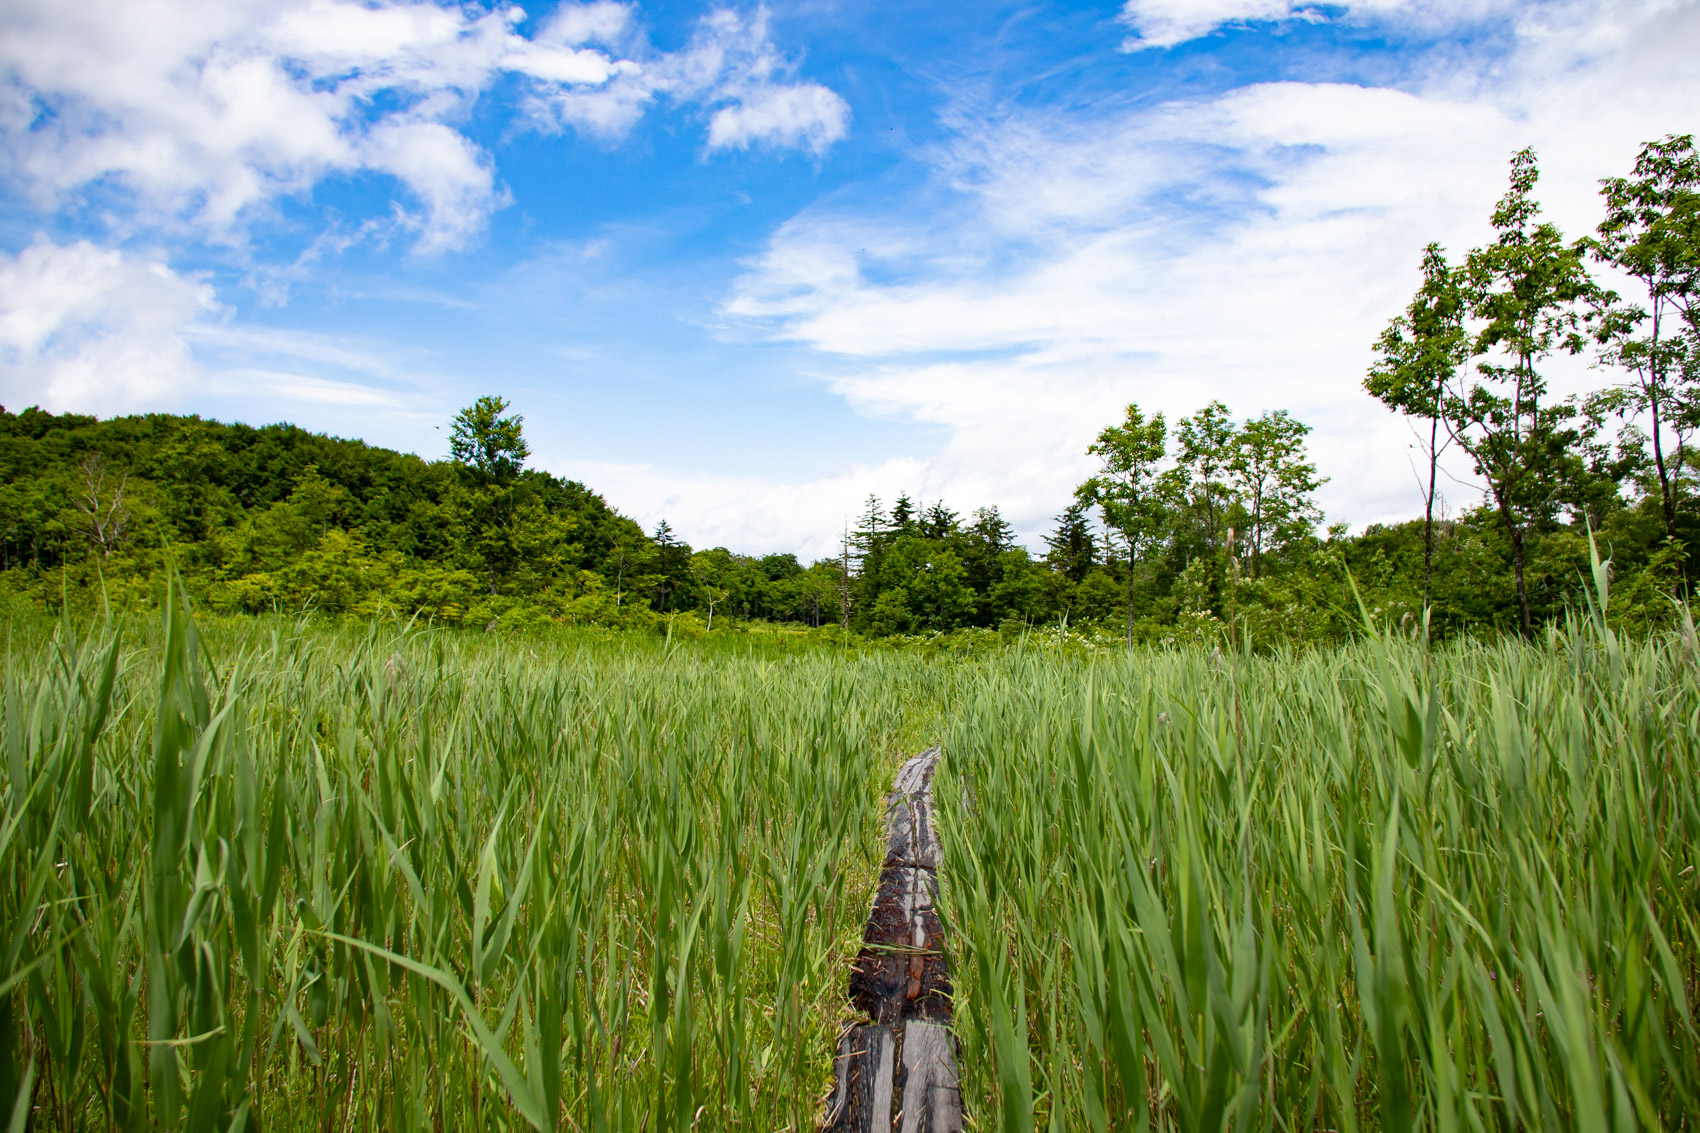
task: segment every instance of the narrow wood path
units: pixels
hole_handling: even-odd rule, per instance
[[[940,751],[935,746],[905,762],[887,799],[888,844],[877,893],[864,935],[864,944],[851,970],[848,997],[862,1015],[840,1034],[833,1087],[827,1099],[822,1129],[842,1133],[960,1133],[962,1122],[954,1037],[951,1031],[952,989],[935,902],[937,898],[939,846],[934,823],[932,780]]]

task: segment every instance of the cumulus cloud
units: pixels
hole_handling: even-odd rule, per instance
[[[488,160],[468,138],[440,122],[425,121],[385,123],[365,138],[365,157],[371,166],[389,172],[409,186],[426,207],[418,251],[427,254],[458,246],[469,232],[481,226],[486,215],[505,198],[494,187],[494,173]]]
[[[1456,253],[1489,238],[1488,213],[1503,189],[1510,152],[1530,143],[1542,154],[1541,200],[1571,236],[1598,223],[1598,179],[1628,169],[1640,142],[1690,128],[1685,109],[1700,102],[1700,77],[1672,43],[1695,43],[1697,9],[1656,3],[1570,6],[1563,24],[1550,8],[1531,15],[1492,80],[1453,53],[1406,89],[1281,81],[1109,116],[1038,110],[958,119],[959,142],[935,151],[933,184],[900,220],[834,205],[807,211],[780,230],[726,300],[727,312],[815,350],[840,373],[834,387],[862,411],[946,426],[950,439],[912,486],[961,506],[1003,501],[1025,536],[1034,541],[1086,470],[1085,442],[1129,400],[1177,416],[1219,397],[1242,415],[1286,407],[1316,428],[1311,450],[1331,482],[1320,495],[1329,517],[1358,523],[1407,517],[1415,506],[1408,430],[1359,388],[1376,334],[1410,299],[1424,242],[1438,239]],[[1577,364],[1552,370],[1560,392],[1597,379]],[[1473,492],[1455,485],[1453,507],[1473,505]]]
[[[216,308],[211,287],[179,275],[160,262],[132,257],[82,241],[63,246],[42,240],[13,256],[0,254],[0,398],[15,410],[36,403],[49,410],[110,413],[134,407],[156,408],[179,400],[200,377],[186,334],[190,326]]]
[[[633,24],[633,10],[631,6],[610,0],[593,0],[588,3],[565,3],[560,5],[536,38],[539,43],[558,43],[575,46],[591,43],[601,43],[617,47]]]
[[[117,187],[130,195],[142,222],[187,221],[217,238],[238,239],[242,223],[284,196],[301,193],[328,176],[373,171],[395,176],[421,208],[419,250],[426,253],[464,245],[506,201],[490,160],[464,133],[474,103],[504,73],[521,77],[534,125],[571,126],[618,138],[660,94],[716,113],[710,149],[756,142],[817,152],[843,135],[848,108],[824,87],[800,82],[768,37],[765,18],[712,12],[687,47],[676,53],[655,53],[635,30],[632,7],[612,2],[564,3],[528,36],[521,31],[526,13],[508,5],[489,10],[409,0],[85,0],[18,0],[0,7],[0,148],[14,184],[48,212],[65,206],[92,188]]]
[[[763,89],[715,112],[710,123],[709,148],[747,148],[753,144],[787,147],[806,147],[819,156],[845,135],[849,116],[849,105],[834,92],[820,85],[811,83]]]
[[[364,411],[363,435],[446,416],[453,401],[440,379],[394,358],[394,351],[365,342],[298,330],[238,324],[227,320],[210,284],[175,272],[162,261],[78,241],[62,245],[41,238],[15,255],[0,254],[0,404],[14,411],[33,404],[51,411],[110,415],[226,405],[242,417],[259,410],[262,420],[289,419],[331,429],[350,408]]]

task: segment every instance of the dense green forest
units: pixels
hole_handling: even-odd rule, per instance
[[[1280,410],[1240,421],[1219,401],[1172,423],[1132,405],[1088,446],[1101,467],[1062,507],[1042,553],[1020,546],[995,505],[959,513],[942,501],[870,499],[838,556],[807,564],[790,555],[692,549],[664,522],[648,533],[586,486],[528,467],[522,418],[489,396],[455,417],[450,458],[434,461],[282,425],[258,427],[159,414],[112,419],[0,409],[0,593],[39,606],[152,603],[175,568],[201,603],[221,613],[310,610],[336,616],[396,615],[492,629],[543,623],[665,628],[686,634],[771,622],[875,638],[1053,627],[1142,641],[1211,639],[1236,626],[1261,643],[1339,640],[1364,613],[1409,624],[1429,613],[1434,634],[1499,627],[1530,632],[1578,603],[1592,533],[1615,575],[1613,614],[1634,626],[1670,619],[1693,574],[1688,550],[1700,535],[1692,488],[1700,463],[1688,441],[1700,421],[1700,162],[1691,137],[1647,144],[1632,175],[1601,187],[1607,213],[1594,235],[1570,243],[1539,214],[1533,153],[1513,157],[1510,187],[1492,215],[1497,239],[1452,263],[1436,244],[1425,250],[1421,288],[1378,341],[1364,388],[1410,420],[1428,458],[1422,518],[1350,534],[1344,522],[1326,528],[1313,496],[1321,482],[1304,446],[1309,427]],[[1436,514],[1440,462],[1450,448],[1486,485],[1480,505],[1453,515]],[[1590,355],[1600,382],[1587,396],[1551,397],[1544,369],[1559,354]],[[1595,280],[1591,267],[1629,286],[1620,293]]]

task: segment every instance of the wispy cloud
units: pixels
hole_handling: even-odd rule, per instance
[[[1279,0],[1126,0],[1120,18],[1135,32],[1121,44],[1124,51],[1170,47],[1208,35],[1224,27],[1242,27],[1298,21],[1314,23],[1344,20],[1360,23],[1390,21],[1409,29],[1434,29],[1490,19],[1516,12],[1520,5],[1512,0]]]
[[[846,135],[851,114],[848,102],[824,85],[797,79],[797,61],[785,56],[771,38],[767,11],[759,8],[751,16],[729,9],[712,10],[699,21],[688,43],[677,52],[647,55],[642,62],[626,65],[595,91],[558,86],[535,89],[530,105],[535,124],[544,129],[570,126],[603,136],[621,136],[657,98],[712,108],[706,149],[746,148],[805,149],[818,156]]]
[[[1401,517],[1412,511],[1406,430],[1359,389],[1375,334],[1409,299],[1423,243],[1436,238],[1457,251],[1488,238],[1486,221],[1512,150],[1533,143],[1543,156],[1542,199],[1573,236],[1597,223],[1597,179],[1628,169],[1639,142],[1691,127],[1686,108],[1700,103],[1700,76],[1668,43],[1696,41],[1694,5],[1583,5],[1531,15],[1491,75],[1454,51],[1437,53],[1409,90],[1299,81],[1257,84],[1211,98],[1110,113],[1023,109],[961,120],[958,142],[934,151],[932,183],[902,211],[870,213],[840,204],[805,211],[781,230],[728,297],[726,311],[838,360],[837,389],[861,409],[946,425],[952,438],[918,479],[960,506],[1002,500],[1033,539],[1085,470],[1084,443],[1129,399],[1176,416],[1220,397],[1241,414],[1286,407],[1317,428],[1312,448],[1330,481],[1321,498],[1331,518],[1360,522]],[[1560,388],[1583,375],[1557,366]]]
[[[214,381],[216,392],[239,392],[248,397],[260,391],[285,400],[337,407],[399,409],[404,407],[404,400],[396,392],[361,384],[278,370],[241,368],[222,371]]]

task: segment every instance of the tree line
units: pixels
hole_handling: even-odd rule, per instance
[[[1530,632],[1574,603],[1591,536],[1613,561],[1617,616],[1639,625],[1668,619],[1688,586],[1696,529],[1694,432],[1700,425],[1700,161],[1690,136],[1645,145],[1631,175],[1603,183],[1604,218],[1590,236],[1570,242],[1539,211],[1535,155],[1514,155],[1509,188],[1492,213],[1495,240],[1452,260],[1437,244],[1424,250],[1420,288],[1377,341],[1364,388],[1410,420],[1426,460],[1422,518],[1350,534],[1343,523],[1325,529],[1314,496],[1322,481],[1305,448],[1309,427],[1281,409],[1242,419],[1217,400],[1172,422],[1133,403],[1086,448],[1098,465],[1061,511],[1039,554],[1021,546],[995,505],[960,513],[941,501],[869,499],[837,555],[806,564],[791,555],[692,549],[663,521],[648,533],[586,486],[530,467],[522,420],[501,397],[482,397],[450,423],[450,458],[435,461],[283,425],[257,427],[161,414],[114,418],[0,409],[0,590],[43,606],[70,600],[150,603],[169,564],[211,608],[232,612],[315,610],[344,616],[400,615],[482,627],[531,623],[660,626],[696,633],[762,620],[877,638],[1063,625],[1145,642],[1248,634],[1257,641],[1322,641],[1343,637],[1364,612],[1409,624],[1425,615],[1434,634],[1493,628]],[[1480,504],[1447,515],[1441,507],[1442,457],[1456,448],[1486,487]],[[1544,371],[1553,357],[1588,353],[1605,381],[1584,395],[1552,398]]]
[[[1520,628],[1528,634],[1537,620],[1527,575],[1536,544],[1562,524],[1598,525],[1638,497],[1654,508],[1660,528],[1657,551],[1668,571],[1685,580],[1694,519],[1688,491],[1695,469],[1688,441],[1700,421],[1700,306],[1700,166],[1692,136],[1674,136],[1643,146],[1630,177],[1608,178],[1601,186],[1605,215],[1592,235],[1570,242],[1542,213],[1533,191],[1539,177],[1535,154],[1527,148],[1512,157],[1509,189],[1491,214],[1496,239],[1451,263],[1438,243],[1425,249],[1421,284],[1405,313],[1393,320],[1377,343],[1377,359],[1364,385],[1389,407],[1427,426],[1419,431],[1428,457],[1424,530],[1425,594],[1434,574],[1434,505],[1440,456],[1451,446],[1461,450],[1486,488],[1486,502],[1510,552]],[[1551,398],[1544,366],[1555,356],[1593,350],[1595,366],[1615,379],[1585,395]],[[1592,277],[1590,262],[1624,284],[1622,294]]]

